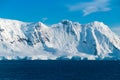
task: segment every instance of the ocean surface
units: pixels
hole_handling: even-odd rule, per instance
[[[19,60],[21,61],[16,61],[12,60],[14,61],[0,61],[0,80],[120,80],[120,61],[73,61],[69,60],[63,61],[54,61],[50,60],[46,61],[42,60],[30,61],[25,61]]]

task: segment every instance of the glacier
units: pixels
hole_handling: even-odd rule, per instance
[[[89,23],[85,24],[81,24],[78,22],[73,22],[69,20],[63,20],[57,24],[54,24],[50,26],[48,26],[41,22],[22,22],[22,21],[6,19],[0,18],[0,60],[19,60],[23,59],[30,60],[119,60],[120,58],[120,40],[119,36],[112,32],[110,28],[102,22],[96,21]]]

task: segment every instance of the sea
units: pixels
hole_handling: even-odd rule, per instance
[[[0,61],[0,80],[120,80],[120,61],[99,61],[101,60],[95,61],[83,60],[83,61],[65,60],[33,60],[35,61],[29,60],[17,60],[19,61],[14,60],[8,61],[10,60],[3,60],[5,61]]]

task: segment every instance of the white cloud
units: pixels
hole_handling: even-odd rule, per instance
[[[46,17],[45,17],[40,20],[43,22],[44,22],[49,19]]]
[[[66,6],[68,7],[70,11],[81,11],[85,14],[82,14],[85,16],[95,12],[103,12],[111,10],[108,6],[109,6],[109,0],[94,0],[91,2],[83,2],[72,5]]]
[[[115,27],[111,28],[113,32],[114,32],[120,36],[120,27]]]

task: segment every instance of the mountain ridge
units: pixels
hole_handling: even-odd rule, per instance
[[[32,22],[25,22],[14,20],[4,19],[0,19],[0,59],[9,59],[7,60],[16,59],[14,60],[23,59],[32,59],[30,60],[41,59],[46,60],[50,59],[54,60],[59,59],[77,59],[82,60],[86,59],[91,60],[98,60],[111,59],[109,60],[115,59],[119,59],[120,57],[120,38],[109,29],[109,27],[102,22],[96,21],[86,24],[81,24],[77,22],[73,22],[69,20],[64,20],[60,22],[49,27],[41,22],[34,23]]]

